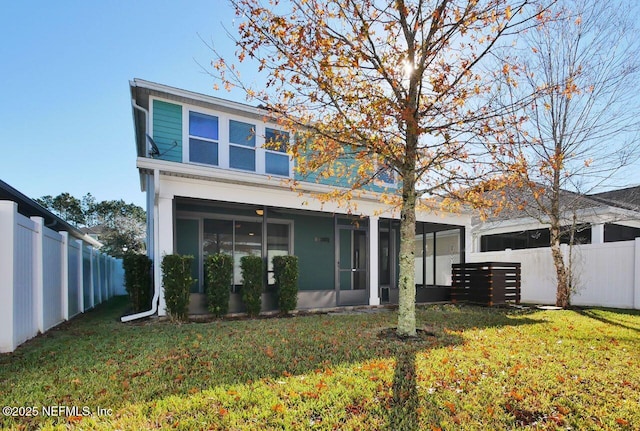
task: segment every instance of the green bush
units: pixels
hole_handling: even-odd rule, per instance
[[[163,282],[166,306],[171,318],[178,321],[183,321],[187,319],[190,291],[191,285],[196,281],[191,274],[191,267],[194,257],[189,255],[186,256],[174,254],[164,256],[162,262]]]
[[[297,256],[275,256],[272,260],[279,307],[282,313],[287,314],[296,308],[297,303],[298,283],[298,260]]]
[[[128,254],[123,257],[124,278],[125,280],[125,287],[133,307],[134,313],[150,309],[151,305],[152,278],[151,273],[152,261],[146,255],[132,254]]]
[[[243,280],[242,291],[242,300],[246,308],[247,313],[251,316],[256,316],[260,313],[261,307],[261,301],[263,277],[263,261],[261,257],[250,255],[241,258],[241,268]]]
[[[205,263],[207,303],[208,309],[211,313],[218,317],[224,316],[228,312],[231,286],[233,274],[233,259],[231,255],[223,253],[217,253],[206,258]]]

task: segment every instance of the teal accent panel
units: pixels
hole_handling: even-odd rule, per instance
[[[182,106],[158,100],[153,100],[153,138],[162,156],[156,158],[169,161],[182,162]]]
[[[357,171],[357,161],[351,158],[342,158],[336,160],[335,164],[339,172],[344,172],[346,175],[339,175],[326,178],[322,178],[317,171],[311,172],[305,175],[302,175],[296,171],[294,176],[297,181],[320,184],[335,187],[349,188],[354,182]],[[362,189],[368,191],[392,194],[397,193],[401,193],[401,184],[385,186],[382,182],[378,183],[370,183],[363,186]]]
[[[181,255],[192,255],[194,258],[191,269],[192,277],[197,280],[192,286],[190,290],[193,294],[202,291],[199,287],[204,285],[199,275],[200,259],[199,236],[199,221],[190,219],[176,219],[176,252]]]
[[[294,254],[298,256],[299,266],[299,290],[335,290],[335,248],[333,218],[323,217],[296,215],[291,217],[294,221]]]

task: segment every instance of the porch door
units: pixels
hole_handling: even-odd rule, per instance
[[[397,262],[396,243],[395,239],[397,231],[393,228],[381,228],[379,234],[379,257],[378,261],[379,265],[379,274],[380,296],[381,302],[386,303],[390,302],[391,298],[392,289],[397,289],[396,282],[396,270]]]
[[[336,244],[338,249],[336,253],[338,257],[337,268],[337,297],[338,305],[342,306],[347,305],[363,305],[368,304],[368,252],[367,229],[359,228],[348,226],[337,226],[337,239]]]

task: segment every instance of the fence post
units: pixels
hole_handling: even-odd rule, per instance
[[[14,270],[16,226],[17,203],[10,201],[0,201],[0,238],[3,238],[0,242],[0,276],[0,312],[0,353],[12,352],[15,348],[14,325],[13,319],[14,311]]]
[[[634,273],[633,296],[633,309],[640,309],[640,238],[635,238],[634,243]]]
[[[69,266],[69,232],[61,231],[60,233],[62,237],[61,250],[61,277],[62,313],[64,320],[69,320],[69,303],[68,298],[69,290],[69,279],[70,275],[68,270]]]

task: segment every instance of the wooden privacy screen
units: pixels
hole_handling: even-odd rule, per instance
[[[451,298],[452,302],[468,302],[481,304],[489,306],[504,304],[511,302],[520,303],[521,295],[521,263],[490,262],[482,263],[461,263],[452,265],[452,277]]]

